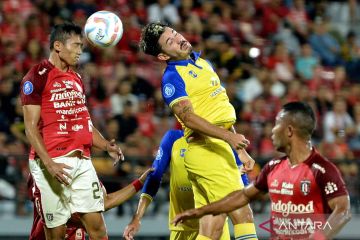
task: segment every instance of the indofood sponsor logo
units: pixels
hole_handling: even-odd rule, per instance
[[[276,203],[271,202],[271,207],[272,211],[280,213],[285,217],[289,215],[290,214],[298,214],[309,213],[313,213],[314,211],[313,201],[310,201],[307,205],[303,204],[295,204],[290,201],[286,203],[284,203],[280,200]]]

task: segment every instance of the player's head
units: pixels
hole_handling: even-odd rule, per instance
[[[293,139],[299,139],[305,142],[309,141],[314,130],[316,125],[315,115],[312,109],[307,103],[301,102],[291,102],[284,105],[281,110],[276,117],[276,121],[275,125],[272,130],[272,138],[274,146],[278,152],[279,151],[284,152]]]
[[[159,59],[164,61],[173,60],[181,60],[189,58],[192,48],[191,44],[180,34],[173,29],[169,27],[165,24],[159,23],[150,23],[143,28],[140,43],[140,48],[144,53],[155,56]]]
[[[50,36],[50,50],[58,54],[59,58],[67,64],[71,66],[76,65],[79,60],[82,50],[83,43],[82,42],[82,28],[72,23],[65,23],[63,24],[55,25],[52,29]]]

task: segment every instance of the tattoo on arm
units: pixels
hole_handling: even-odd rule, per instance
[[[174,104],[172,108],[173,112],[183,121],[187,121],[186,120],[188,113],[189,113],[193,112],[193,108],[190,101],[188,100],[183,100]]]

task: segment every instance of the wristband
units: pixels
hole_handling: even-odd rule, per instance
[[[137,193],[143,186],[143,185],[139,179],[134,180],[131,184],[134,186],[134,187]]]

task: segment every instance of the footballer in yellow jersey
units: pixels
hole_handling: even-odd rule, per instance
[[[148,54],[156,56],[158,60],[165,61],[167,66],[163,75],[161,84],[163,100],[170,107],[185,129],[185,137],[188,142],[188,148],[184,160],[189,179],[192,185],[196,207],[203,206],[220,199],[232,192],[243,188],[232,148],[236,150],[241,159],[246,159],[244,166],[246,170],[250,170],[255,162],[249,157],[244,149],[250,143],[243,135],[230,131],[236,119],[234,108],[230,103],[225,90],[221,85],[219,78],[210,63],[200,57],[200,53],[194,52],[190,43],[180,34],[173,29],[161,23],[151,23],[143,28],[140,44],[141,50]],[[207,215],[200,219],[200,229],[197,239],[219,239],[226,217],[225,213],[217,216]]]

